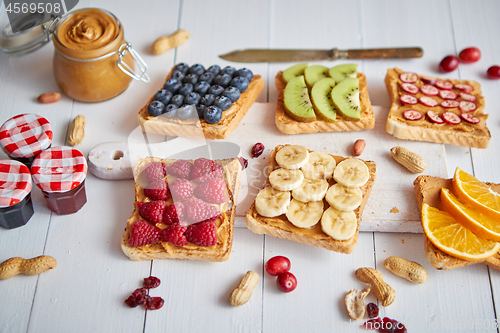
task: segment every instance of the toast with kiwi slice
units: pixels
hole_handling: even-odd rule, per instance
[[[346,64],[333,67],[329,69],[319,65],[307,66],[307,64],[296,64],[276,75],[275,82],[278,92],[278,97],[275,118],[275,122],[279,131],[286,134],[291,134],[325,132],[354,131],[375,128],[375,117],[368,93],[366,78],[363,73],[356,72],[356,64]]]

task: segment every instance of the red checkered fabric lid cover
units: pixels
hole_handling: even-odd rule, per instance
[[[73,148],[65,146],[57,146],[44,151],[35,158],[31,167],[31,172],[34,182],[42,191],[49,192],[66,192],[80,185],[85,179],[87,172],[87,164],[86,159],[81,152]]]
[[[18,115],[6,121],[0,128],[0,143],[5,153],[14,158],[26,158],[38,155],[42,151],[48,148],[51,144],[53,135],[52,128],[47,119],[35,114],[28,113]]]
[[[0,207],[4,208],[12,206],[23,200],[31,191],[32,187],[32,183],[30,171],[27,166],[20,162],[13,160],[0,160]]]

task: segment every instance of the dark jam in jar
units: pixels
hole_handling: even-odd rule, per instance
[[[0,128],[0,145],[2,149],[11,159],[16,160],[24,164],[30,168],[33,161],[41,152],[49,148],[51,145],[53,134],[51,124],[43,117],[36,114],[27,113],[17,115],[6,121]]]
[[[14,160],[2,160],[0,163],[0,226],[7,229],[12,229],[25,225],[34,213],[31,198],[31,194],[32,184],[30,171],[26,165]]]
[[[65,215],[75,213],[86,203],[85,180],[87,172],[87,165],[86,160],[82,153],[76,149],[69,147],[60,146],[53,147],[43,152],[34,160],[31,170],[34,183],[41,189],[44,195],[48,208],[60,215]]]

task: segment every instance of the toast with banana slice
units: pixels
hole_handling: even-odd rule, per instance
[[[376,164],[371,161],[337,156],[318,151],[311,151],[300,145],[279,145],[271,152],[266,183],[247,212],[246,217],[246,224],[249,229],[258,234],[265,234],[323,248],[332,251],[349,254],[353,252],[357,243],[362,213],[374,183],[376,175]]]

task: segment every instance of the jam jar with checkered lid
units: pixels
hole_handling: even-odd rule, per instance
[[[33,161],[40,153],[51,146],[53,134],[51,125],[48,120],[43,117],[36,114],[28,113],[17,115],[6,121],[0,128],[0,145],[2,149],[10,158],[18,161],[30,168]]]
[[[67,146],[56,146],[46,150],[39,154],[32,163],[31,172],[33,181],[37,187],[41,189],[46,201],[48,208],[60,215],[72,214],[80,210],[86,202],[85,180],[88,169],[86,159],[82,153],[78,150]]]
[[[34,213],[31,197],[32,181],[30,171],[26,165],[14,160],[0,160],[0,226],[7,229],[12,229],[25,225]]]

